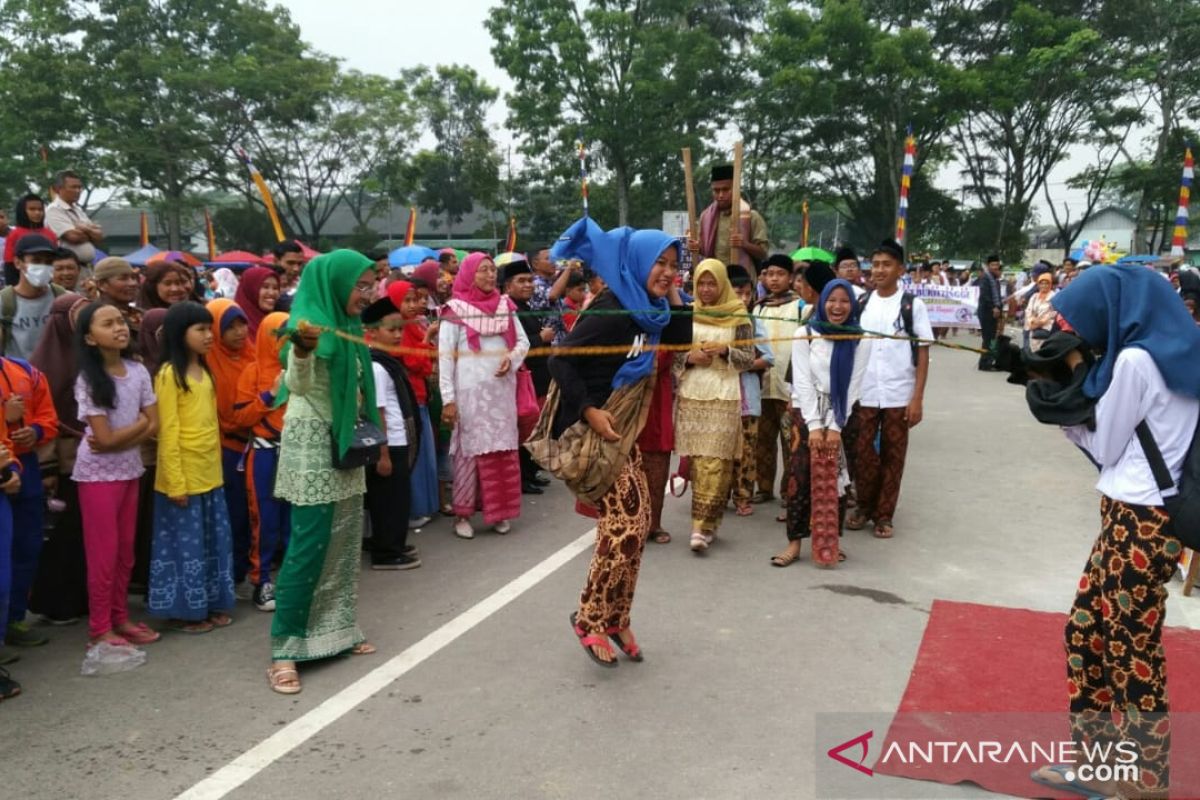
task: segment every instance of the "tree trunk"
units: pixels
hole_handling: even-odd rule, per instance
[[[628,222],[630,202],[629,195],[629,177],[624,162],[618,159],[614,164],[614,175],[617,193],[618,226],[627,226]]]
[[[166,208],[168,243],[170,250],[181,250],[182,228],[182,192],[174,189],[171,194],[166,196]]]

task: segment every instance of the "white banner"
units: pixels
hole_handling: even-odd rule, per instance
[[[926,283],[904,286],[905,290],[922,299],[928,311],[931,326],[939,327],[980,328],[976,312],[979,298],[979,288],[975,286],[952,286]]]

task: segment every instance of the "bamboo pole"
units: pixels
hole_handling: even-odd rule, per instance
[[[741,215],[741,186],[743,151],[743,142],[739,140],[734,145],[733,175],[732,186],[732,200],[730,222],[730,236],[742,232]],[[730,250],[730,264],[740,263],[740,254],[741,248],[736,248],[731,245]]]
[[[689,242],[698,240],[697,215],[692,161],[690,148],[684,147],[682,153],[685,181],[685,194],[687,206],[688,222],[688,236]]]

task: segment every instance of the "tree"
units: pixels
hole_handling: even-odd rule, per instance
[[[493,39],[492,56],[514,81],[515,90],[508,98],[510,127],[522,135],[522,152],[531,157],[584,139],[592,149],[597,179],[611,171],[616,197],[616,222],[629,224],[633,186],[643,179],[649,185],[675,187],[669,194],[682,201],[676,153],[687,145],[699,156],[702,142],[714,133],[733,108],[742,49],[762,8],[761,0],[599,0],[511,0],[490,10],[487,25]]]
[[[232,153],[248,132],[252,120],[292,120],[311,115],[309,87],[327,82],[334,64],[311,53],[285,11],[277,6],[268,9],[261,0],[98,0],[79,19],[87,65],[81,94],[89,99],[80,105],[99,145],[106,150],[114,172],[125,181],[162,198],[172,248],[179,246],[186,194],[194,188],[219,182],[237,165]]]
[[[487,112],[499,95],[498,90],[481,80],[470,66],[438,66],[433,74],[423,68],[408,72],[406,78],[414,83],[413,98],[437,143],[433,151],[423,151],[414,158],[408,174],[417,186],[417,202],[422,207],[445,216],[449,226],[448,235],[453,235],[453,227],[478,204],[493,210],[498,199],[500,158],[489,132],[486,120]]]
[[[1012,229],[1021,230],[1028,219],[1032,201],[1043,188],[1048,174],[1066,158],[1069,150],[1093,125],[1109,99],[1108,92],[1120,76],[1099,32],[1088,21],[1089,3],[1085,0],[1056,0],[1034,3],[1023,0],[989,0],[968,11],[965,18],[973,21],[954,45],[964,65],[955,87],[965,111],[953,129],[953,140],[966,167],[973,195],[989,211],[996,224],[995,243],[998,247]]]

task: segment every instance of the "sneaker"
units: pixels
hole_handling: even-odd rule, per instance
[[[40,621],[44,624],[55,626],[67,626],[76,624],[80,621],[80,617],[75,616],[62,618],[55,618],[42,614],[44,615],[40,615]]]
[[[413,558],[419,558],[419,553],[418,548],[414,545],[406,545],[402,551],[402,555],[409,556]]]
[[[422,517],[413,518],[409,520],[408,526],[410,530],[420,529],[429,523],[433,518],[429,516],[420,516]]]
[[[460,538],[469,539],[474,538],[474,531],[469,521],[465,519],[458,519],[454,524],[454,534]]]
[[[9,624],[5,642],[10,645],[20,647],[33,647],[45,645],[49,642],[48,638],[32,630],[27,622],[15,622]]]
[[[4,669],[0,667],[0,701],[15,697],[21,693],[21,688],[20,684],[11,678],[8,672]]]
[[[373,560],[371,564],[371,569],[376,570],[408,570],[417,568],[421,566],[421,562],[418,558],[404,554],[396,557]]]
[[[712,541],[711,536],[699,531],[693,531],[690,538],[690,549],[694,552],[699,553],[706,552]]]
[[[509,520],[503,520],[493,526],[492,529],[497,533],[503,535],[511,531],[511,525]]]
[[[253,591],[252,600],[254,604],[260,611],[271,612],[276,609],[275,592],[273,583],[267,582],[259,586],[255,587]]]
[[[244,601],[252,600],[256,588],[247,580],[244,580],[239,583],[235,584],[234,590],[236,599]]]

